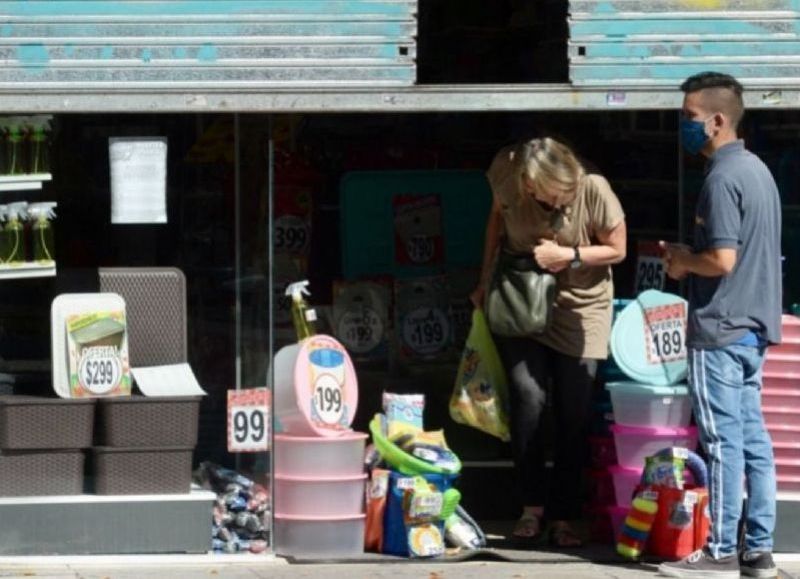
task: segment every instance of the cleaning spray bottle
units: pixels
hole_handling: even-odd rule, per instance
[[[314,323],[317,319],[315,310],[308,307],[308,305],[303,296],[308,296],[310,293],[307,288],[309,284],[308,279],[288,285],[285,293],[292,298],[291,308],[293,324],[295,328],[298,340],[300,341],[316,333]]]
[[[9,264],[20,264],[25,262],[26,250],[23,219],[24,221],[27,211],[27,202],[22,201],[8,204],[8,222],[6,226],[6,233],[8,246],[8,250],[4,261]]]
[[[29,147],[29,172],[34,174],[50,172],[49,139],[51,115],[39,115],[28,118],[28,123],[31,128]]]
[[[39,202],[31,204],[28,208],[28,214],[32,222],[32,234],[33,260],[40,263],[45,263],[55,261],[54,240],[54,233],[51,220],[56,216],[54,210],[57,205],[57,202]]]
[[[8,213],[7,205],[0,205],[0,264],[5,263],[9,251],[8,236],[8,232],[6,228],[6,224]]]
[[[7,143],[6,174],[11,175],[23,174],[25,172],[24,151],[24,119],[21,117],[9,117],[7,120],[8,126]]]

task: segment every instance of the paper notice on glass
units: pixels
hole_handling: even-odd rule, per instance
[[[152,223],[167,223],[166,203],[167,139],[158,137],[110,137],[109,142],[109,152],[112,202],[111,207],[111,222],[117,224]]]
[[[183,363],[181,364],[131,368],[131,372],[138,388],[147,397],[169,396],[194,396],[207,394],[199,384],[189,364]]]

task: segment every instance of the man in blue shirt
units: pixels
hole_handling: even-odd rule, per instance
[[[766,345],[780,343],[782,290],[780,269],[781,205],[776,183],[763,161],[745,149],[743,141],[737,139],[737,128],[744,112],[741,84],[731,76],[707,71],[689,78],[680,87],[685,94],[680,128],[683,147],[691,154],[701,153],[708,158],[705,179],[696,206],[693,248],[662,244],[667,272],[671,278],[689,280],[689,316],[687,330],[691,393],[701,441],[708,456],[711,529],[706,546],[681,561],[661,564],[659,574],[674,577],[714,577],[735,579],[742,575],[756,577],[777,577],[777,570],[771,557],[776,507],[776,482],[772,443],[764,423],[760,402],[761,372]],[[738,523],[742,515],[743,479],[746,483],[748,499],[744,515],[746,534],[741,554],[737,548]]]

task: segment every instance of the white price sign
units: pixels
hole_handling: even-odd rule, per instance
[[[233,453],[244,452],[264,452],[269,450],[270,418],[270,391],[265,388],[254,388],[256,389],[234,390],[228,390],[228,451]]]
[[[647,360],[649,364],[659,364],[681,360],[687,357],[685,341],[686,317],[686,307],[684,303],[667,305],[644,309],[645,333]]]
[[[417,264],[424,264],[429,262],[434,258],[436,251],[436,240],[433,236],[416,235],[409,238],[406,243],[406,251],[411,261]]]
[[[122,377],[122,362],[117,349],[110,347],[92,347],[84,350],[79,363],[79,382],[84,389],[94,394],[102,395],[112,391],[118,386]]]
[[[342,388],[340,384],[332,374],[322,374],[317,379],[315,383],[313,403],[315,413],[324,424],[333,425],[339,424],[343,418],[344,408],[344,404]]]
[[[666,279],[666,274],[660,252],[657,243],[649,241],[640,241],[638,244],[636,273],[634,290],[637,294],[649,289],[663,290]]]
[[[444,349],[450,339],[450,323],[447,315],[439,309],[431,308],[420,308],[407,315],[403,321],[402,335],[404,343],[414,352],[423,355],[435,354]]]
[[[348,350],[357,354],[368,353],[380,344],[384,336],[384,325],[381,319],[373,309],[365,307],[354,311],[345,312],[339,321],[338,336]]]

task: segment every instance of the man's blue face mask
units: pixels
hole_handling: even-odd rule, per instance
[[[680,120],[680,127],[681,141],[684,149],[690,154],[694,155],[698,154],[709,139],[705,131],[705,125],[708,120],[700,121],[682,118]]]

